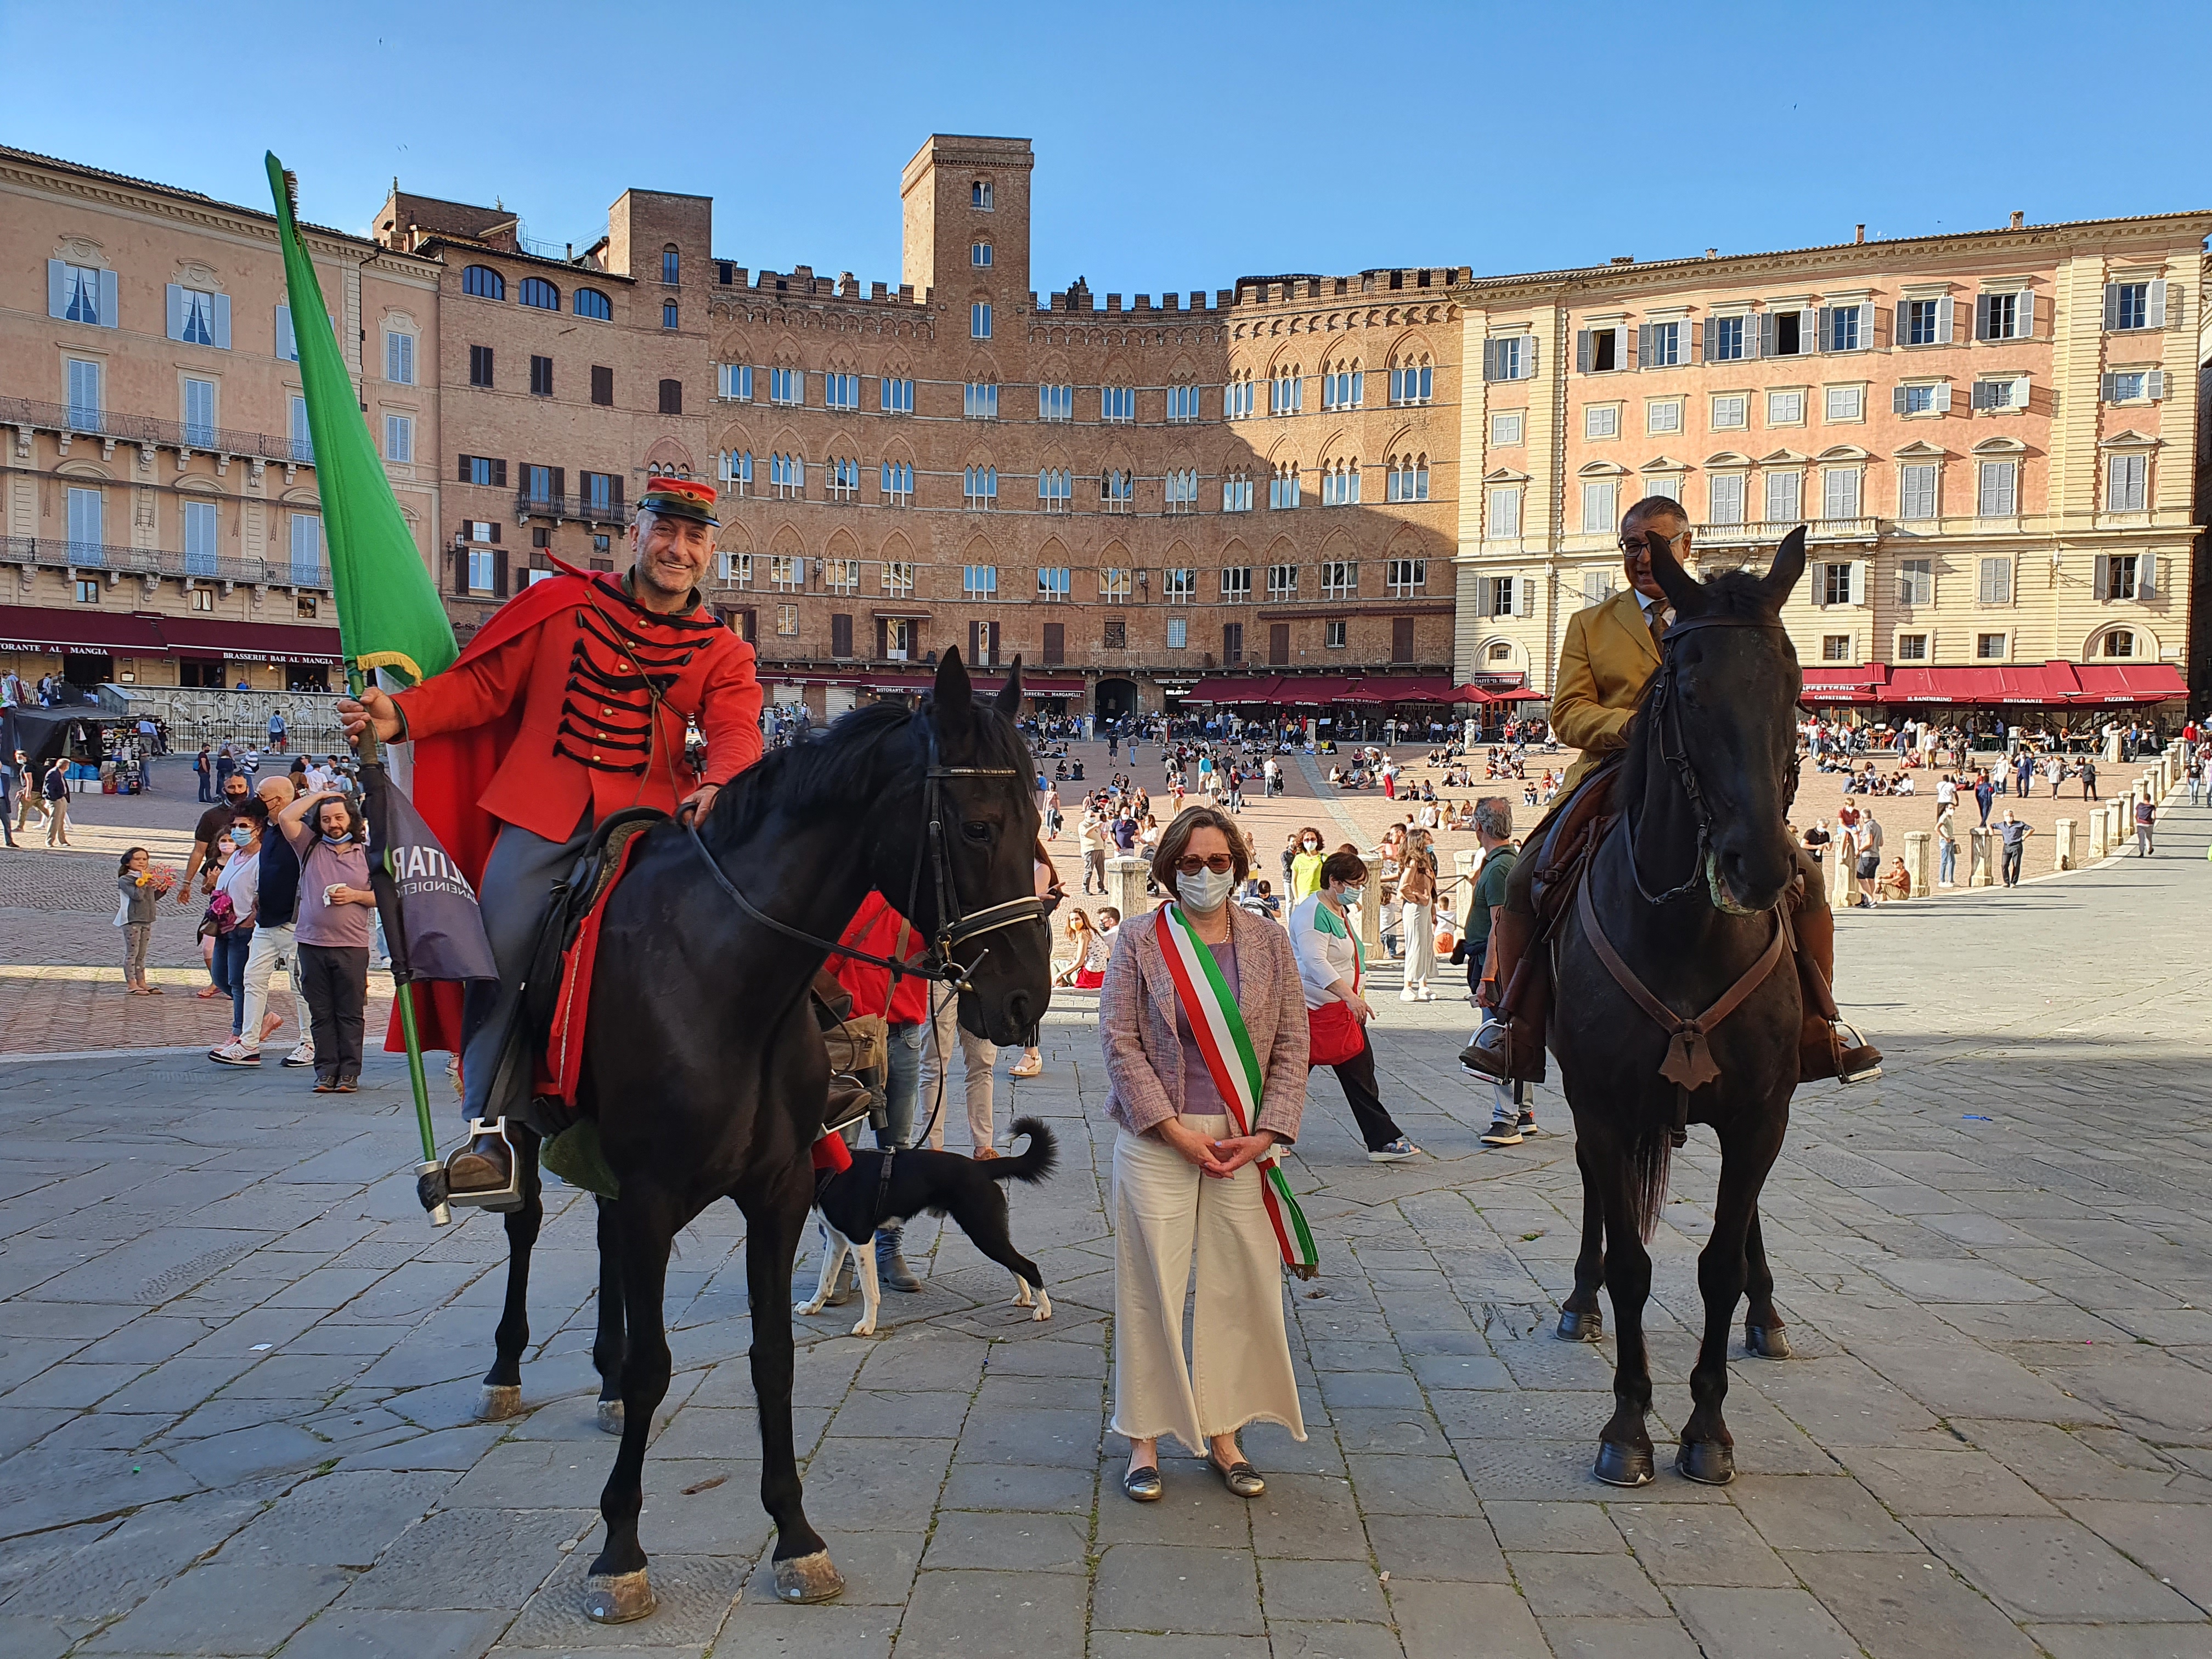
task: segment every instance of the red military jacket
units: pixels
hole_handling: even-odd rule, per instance
[[[929,1018],[929,981],[902,975],[894,991],[889,969],[835,955],[828,964],[832,975],[853,995],[855,1015],[884,1015],[893,1024],[918,1024]],[[841,944],[888,959],[918,961],[927,954],[927,944],[878,891],[871,891],[842,934]]]
[[[761,699],[752,647],[699,606],[677,615],[657,614],[635,603],[615,576],[571,570],[527,588],[495,615],[451,669],[396,696],[411,740],[489,732],[463,766],[480,811],[556,842],[568,838],[588,811],[594,822],[632,805],[671,810],[701,781],[723,784],[761,757]],[[696,718],[708,742],[706,777],[696,776],[684,755],[686,718]],[[656,732],[650,687],[660,695]],[[466,866],[481,863],[453,848]]]

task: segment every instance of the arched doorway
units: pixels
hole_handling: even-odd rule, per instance
[[[1102,678],[1093,688],[1095,720],[1102,726],[1133,718],[1138,709],[1138,691],[1134,682],[1125,678]]]

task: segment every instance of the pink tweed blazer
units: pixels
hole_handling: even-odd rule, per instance
[[[1106,1113],[1117,1124],[1138,1134],[1182,1111],[1184,1097],[1183,1054],[1177,1031],[1175,993],[1157,933],[1161,913],[1128,918],[1118,929],[1100,992],[1100,1024],[1108,1082]],[[1309,1041],[1306,1004],[1289,935],[1280,926],[1231,905],[1231,928],[1240,973],[1238,1006],[1264,1075],[1259,1127],[1272,1130],[1282,1144],[1296,1141],[1307,1088]]]

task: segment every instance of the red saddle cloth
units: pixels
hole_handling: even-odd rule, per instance
[[[602,879],[574,939],[563,953],[559,988],[545,1049],[537,1056],[533,1094],[556,1098],[574,1109],[581,1072],[596,953],[609,896],[622,878],[641,836],[633,833],[622,842],[611,872]]]

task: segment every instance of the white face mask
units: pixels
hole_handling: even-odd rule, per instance
[[[1218,908],[1227,901],[1234,887],[1235,878],[1233,872],[1215,872],[1209,870],[1202,870],[1194,874],[1178,873],[1176,882],[1178,896],[1187,908],[1200,913],[1209,913]]]
[[[1348,909],[1360,906],[1364,898],[1364,889],[1363,885],[1346,887],[1341,890],[1339,895],[1340,902]]]

